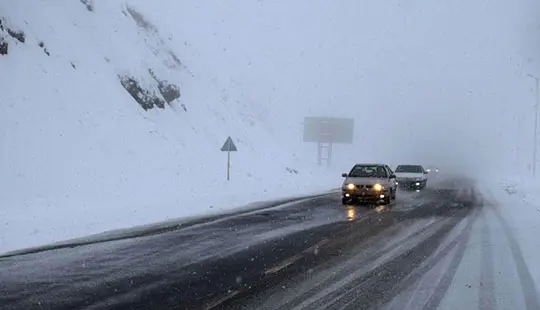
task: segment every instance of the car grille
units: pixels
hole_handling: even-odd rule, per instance
[[[418,179],[416,178],[401,178],[396,181],[400,182],[414,182]]]
[[[369,189],[373,188],[373,185],[356,185],[356,188],[359,189]]]

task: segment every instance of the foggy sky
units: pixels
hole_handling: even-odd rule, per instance
[[[349,154],[340,158],[348,162],[360,157],[391,161],[440,162],[466,170],[525,169],[531,159],[534,83],[525,73],[540,74],[539,7],[533,0],[458,0],[454,1],[432,0],[374,0],[304,1],[243,1],[231,2],[211,1],[189,5],[199,9],[204,18],[183,15],[173,0],[169,5],[174,18],[163,13],[153,18],[169,20],[168,29],[178,29],[176,35],[182,38],[207,61],[206,65],[225,85],[232,80],[262,107],[271,111],[276,124],[287,124],[297,131],[300,143],[301,121],[304,116],[319,116],[354,117],[356,122],[355,146],[339,148]]]

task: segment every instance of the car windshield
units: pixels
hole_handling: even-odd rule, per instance
[[[385,177],[386,175],[385,169],[381,166],[375,165],[360,165],[354,167],[349,174],[349,177]]]
[[[422,166],[416,165],[401,165],[397,167],[395,172],[400,173],[423,173],[423,169]]]

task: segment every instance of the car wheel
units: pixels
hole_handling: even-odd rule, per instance
[[[393,195],[391,189],[390,192],[386,195],[385,196],[383,201],[385,205],[389,204],[391,203],[392,195]]]
[[[351,205],[355,203],[355,199],[351,197],[342,197],[342,204],[345,205]]]

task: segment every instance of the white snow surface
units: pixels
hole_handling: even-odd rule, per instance
[[[116,229],[181,217],[206,214],[237,207],[252,201],[324,191],[339,186],[341,172],[315,166],[315,146],[301,146],[301,118],[296,127],[285,126],[269,105],[257,104],[257,99],[243,93],[244,87],[217,79],[196,50],[172,35],[177,29],[168,28],[166,33],[152,24],[159,16],[145,17],[150,5],[133,6],[131,1],[95,1],[91,12],[79,1],[40,1],[18,0],[0,2],[0,16],[4,26],[23,31],[26,37],[24,44],[0,31],[9,46],[9,55],[0,56],[0,206],[0,253]],[[157,82],[152,79],[149,69],[160,78],[180,87],[181,96],[163,109],[143,110],[119,83],[118,75],[128,74],[152,91],[157,92]],[[231,180],[226,182],[226,154],[219,151],[227,136],[231,136],[240,151],[232,153]],[[142,16],[144,20],[135,21],[133,13]]]
[[[540,266],[538,263],[540,260],[540,244],[537,239],[540,234],[540,180],[527,175],[519,175],[496,179],[493,179],[497,181],[488,182],[484,184],[484,192],[487,193],[487,199],[491,199],[494,203],[498,205],[502,216],[507,222],[513,232],[521,250],[525,261],[528,267],[537,289],[540,288]]]

